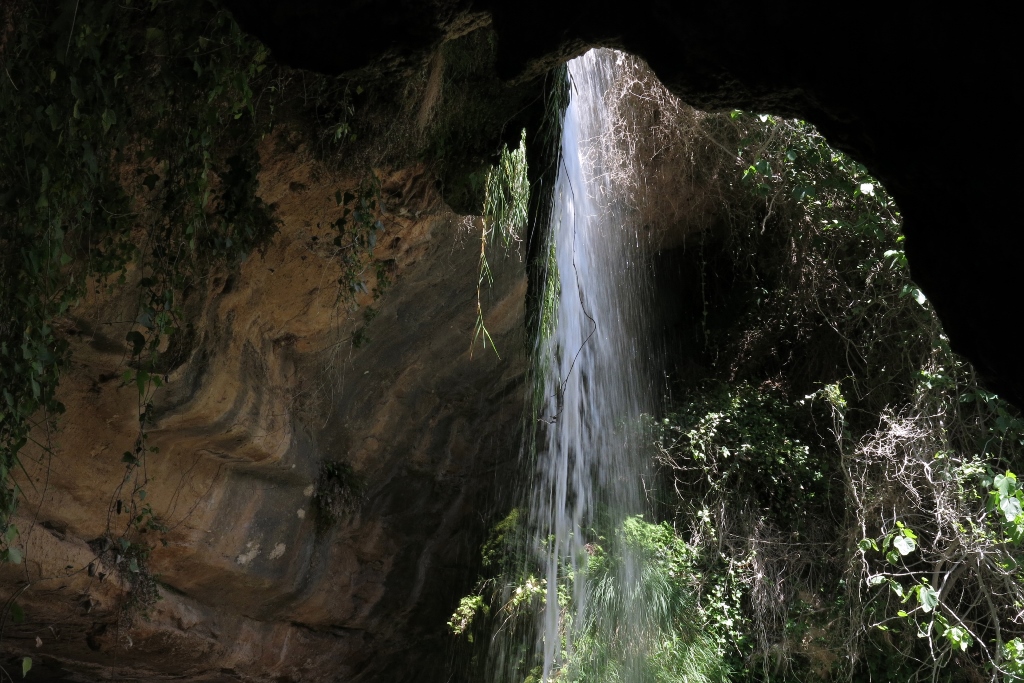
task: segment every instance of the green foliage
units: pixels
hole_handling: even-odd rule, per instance
[[[519,147],[511,151],[504,145],[497,165],[489,171],[485,184],[485,196],[483,218],[488,235],[493,241],[493,235],[497,233],[506,249],[515,241],[521,241],[521,231],[526,224],[530,195],[527,173],[526,146],[526,130],[522,129]]]
[[[481,549],[482,564],[485,569],[500,569],[505,558],[507,550],[516,543],[521,523],[519,508],[513,508],[505,518],[492,527],[490,534]]]
[[[751,660],[758,657],[766,628],[807,630],[799,621],[799,612],[817,610],[817,605],[794,605],[789,615],[773,613],[780,604],[763,604],[780,596],[764,594],[756,576],[786,556],[787,546],[804,541],[825,541],[836,530],[821,521],[829,512],[828,500],[834,491],[830,462],[807,444],[803,423],[811,417],[806,405],[784,402],[784,396],[777,388],[706,383],[676,403],[677,410],[661,420],[655,441],[658,463],[673,477],[673,494],[666,503],[691,524],[691,562],[698,602],[717,638],[717,644],[735,670],[749,675]],[[782,542],[781,530],[789,530],[790,538]],[[763,631],[760,643],[756,631]]]
[[[254,86],[267,66],[267,50],[243,34],[227,13],[207,0],[156,2],[85,0],[78,2],[21,3],[13,18],[13,32],[4,47],[5,78],[0,86],[0,106],[5,122],[0,160],[0,290],[0,384],[4,387],[0,415],[0,526],[8,531],[18,495],[12,477],[33,428],[64,412],[55,391],[70,348],[55,324],[85,292],[91,278],[116,276],[116,285],[134,284],[139,292],[138,327],[127,335],[134,367],[128,380],[138,385],[144,413],[147,393],[158,386],[165,367],[158,349],[180,325],[180,292],[206,269],[244,257],[276,231],[276,224],[255,194],[257,166],[254,145],[264,127],[256,124]]]
[[[1004,678],[1005,683],[1019,683],[1024,680],[1024,642],[1019,638],[1015,638],[1003,644],[1001,655],[1003,660]]]
[[[373,251],[376,247],[379,237],[385,230],[383,219],[384,208],[381,196],[379,179],[371,172],[363,181],[356,193],[336,191],[335,200],[337,206],[343,207],[343,215],[331,224],[337,233],[332,241],[334,249],[333,257],[342,268],[343,272],[337,282],[340,293],[353,301],[358,294],[369,294],[366,271],[368,267],[376,266],[376,284],[372,293],[374,299],[381,297],[391,283],[381,263],[372,261]]]
[[[556,322],[559,298],[561,294],[561,283],[558,269],[556,253],[556,246],[553,240],[549,240],[545,262],[543,289],[539,305],[539,338],[542,340],[546,339],[553,333]]]
[[[993,477],[983,479],[983,484],[987,489],[990,485],[993,490],[989,492],[987,509],[991,512],[999,511],[1002,515],[996,515],[995,532],[1003,531],[997,541],[1001,543],[1011,543],[1019,545],[1024,539],[1024,512],[1022,512],[1022,501],[1024,501],[1024,493],[1019,486],[1016,475],[1007,470],[1004,474],[997,474]]]
[[[529,248],[531,253],[528,266],[530,278],[527,307],[528,316],[527,327],[533,337],[541,343],[553,332],[559,298],[561,294],[556,249],[550,227],[553,192],[561,169],[561,149],[564,115],[569,103],[570,87],[567,65],[563,65],[549,72],[545,92],[544,111],[535,139],[535,147],[532,154],[536,167],[531,191]]]
[[[897,521],[896,528],[885,535],[880,544],[874,539],[863,539],[857,546],[865,552],[869,549],[884,553],[890,564],[896,565],[901,562],[901,557],[907,556],[916,549],[918,536],[901,522]]]
[[[583,635],[568,656],[564,669],[568,681],[603,681],[642,680],[663,683],[701,683],[726,680],[727,671],[723,665],[714,642],[705,632],[706,616],[695,611],[692,596],[692,551],[674,532],[669,524],[651,524],[638,517],[630,517],[623,522],[619,535],[619,552],[606,552],[601,545],[591,544],[585,576],[588,592]]]
[[[466,596],[460,599],[460,603],[452,617],[446,624],[453,635],[461,635],[467,632],[477,614],[480,613],[486,615],[487,609],[482,595],[477,594]],[[470,633],[467,637],[472,641],[472,636]]]
[[[761,390],[745,383],[735,387],[714,383],[695,389],[692,400],[677,403],[679,410],[664,417],[656,442],[661,463],[673,469],[676,480],[694,493],[701,491],[705,497],[743,497],[748,500],[756,500],[758,509],[769,510],[780,520],[806,516],[814,511],[819,500],[827,491],[828,463],[812,455],[810,447],[800,439],[799,419],[805,416],[798,406],[787,405],[777,390]]]
[[[705,298],[690,319],[704,341],[696,351],[707,370],[682,382],[660,432],[659,459],[674,486],[665,503],[689,529],[701,606],[710,606],[722,595],[738,596],[738,619],[716,621],[730,660],[742,680],[898,679],[959,681],[1011,671],[1006,644],[1021,635],[1013,605],[1024,604],[1024,582],[1020,573],[1021,495],[1011,469],[1023,454],[1020,419],[1012,408],[977,386],[971,369],[952,354],[926,299],[909,279],[898,210],[882,186],[860,165],[833,149],[806,123],[737,113],[699,118],[699,134],[715,141],[704,161],[725,177],[723,224],[701,240],[697,267]],[[736,151],[731,159],[716,156],[714,149]]]
[[[481,222],[479,273],[477,288],[477,314],[471,350],[480,339],[485,349],[489,342],[497,355],[497,350],[491,337],[485,326],[482,302],[482,290],[485,280],[488,286],[493,285],[493,278],[487,256],[487,247],[493,245],[494,237],[498,235],[506,252],[513,243],[521,242],[521,233],[527,222],[530,193],[527,171],[526,148],[526,130],[523,129],[518,149],[510,151],[506,144],[502,148],[498,163],[488,171],[485,183],[486,194]]]
[[[692,549],[666,524],[652,524],[637,516],[625,519],[611,540],[596,534],[588,545],[585,565],[575,572],[563,567],[556,590],[557,608],[566,627],[582,615],[582,627],[573,630],[579,635],[570,647],[563,632],[560,663],[551,680],[597,683],[640,680],[662,683],[701,683],[726,680],[727,673],[714,642],[704,631],[709,615],[693,609],[692,588],[694,582]],[[541,611],[547,609],[547,580],[536,578],[537,568],[515,562],[532,554],[525,546],[516,510],[495,526],[483,550],[486,567],[499,570],[489,578],[481,580],[475,592],[463,598],[448,624],[450,631],[473,642],[474,633],[483,634],[496,627],[500,634],[494,639],[507,642],[509,636],[529,632]],[[537,652],[517,651],[511,663],[510,680],[539,680]],[[586,587],[585,608],[580,612],[578,589]],[[504,543],[504,554],[499,568],[496,550]]]
[[[874,385],[877,402],[865,408],[875,411],[904,391],[916,369],[911,358],[925,355],[931,345],[930,314],[919,291],[910,282],[903,255],[899,212],[891,198],[861,165],[829,147],[823,138],[806,123],[779,121],[768,117],[761,129],[742,141],[746,155],[777,170],[770,177],[747,170],[742,186],[755,195],[764,195],[761,217],[742,229],[749,248],[767,247],[771,241],[787,250],[790,267],[759,268],[755,308],[746,324],[760,327],[779,326],[786,341],[818,340],[818,347],[804,342],[810,357],[805,359],[805,368],[838,355],[832,348],[840,342],[846,347],[845,372],[862,385]],[[828,324],[840,339],[832,342],[820,328]],[[840,376],[805,379],[833,384]],[[893,356],[903,355],[906,363],[893,363]]]

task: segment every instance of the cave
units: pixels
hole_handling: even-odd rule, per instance
[[[499,356],[486,351],[468,362],[477,262],[473,217],[484,208],[483,178],[503,145],[515,148],[524,129],[533,182],[539,179],[545,104],[553,69],[597,46],[639,56],[670,92],[692,107],[711,112],[742,110],[805,120],[882,182],[900,206],[910,275],[940,318],[953,350],[971,362],[982,386],[1019,408],[1024,406],[1024,378],[1014,333],[1022,285],[1011,262],[1022,242],[1011,224],[1013,153],[978,122],[1011,110],[1012,25],[1007,10],[827,9],[808,3],[681,5],[653,1],[513,3],[499,1],[364,2],[224,0],[240,27],[264,44],[279,65],[360,83],[353,116],[364,124],[351,143],[354,154],[388,160],[376,191],[392,208],[387,230],[370,227],[382,265],[361,283],[356,314],[338,323],[333,283],[349,276],[332,258],[330,228],[362,200],[358,179],[341,169],[328,172],[296,131],[270,134],[259,142],[259,197],[285,220],[278,240],[227,268],[215,269],[182,300],[189,324],[166,354],[166,388],[142,410],[153,425],[148,439],[149,498],[175,512],[150,560],[163,592],[133,643],[117,625],[122,599],[112,579],[124,555],[104,540],[118,482],[142,421],[121,378],[137,304],[130,291],[88,292],[61,326],[75,359],[60,381],[66,407],[58,444],[28,465],[25,509],[37,510],[26,546],[38,560],[0,574],[17,592],[30,620],[2,637],[5,666],[15,672],[26,653],[36,660],[27,680],[358,681],[362,683],[451,681],[460,654],[443,625],[480,570],[479,549],[500,512],[514,505],[523,406],[529,391],[528,328],[540,242],[526,237],[520,259],[495,262],[485,322]],[[682,330],[698,317],[692,252],[665,249],[656,286],[674,302],[662,315]],[[425,145],[411,141],[426,124],[441,131]],[[344,465],[324,468],[322,454],[344,454]],[[680,332],[665,343],[690,351]],[[0,4],[7,24],[17,1]],[[678,351],[674,372],[689,372]],[[455,96],[439,97],[442,81]]]

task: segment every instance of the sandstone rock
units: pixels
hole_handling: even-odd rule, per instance
[[[493,258],[498,280],[487,295],[488,326],[503,355],[470,350],[475,310],[477,243],[463,219],[444,207],[423,167],[401,169],[382,178],[389,205],[382,242],[375,255],[391,264],[393,287],[379,302],[362,294],[353,305],[339,290],[328,230],[340,211],[333,196],[356,181],[334,177],[302,151],[278,152],[270,140],[263,147],[262,197],[275,204],[283,227],[263,256],[251,255],[236,272],[217,273],[198,285],[186,304],[192,322],[185,358],[155,395],[149,444],[158,447],[129,478],[119,454],[133,447],[139,427],[138,391],[120,382],[126,359],[121,342],[133,319],[131,293],[99,287],[66,324],[75,342],[73,366],[59,390],[68,409],[55,433],[36,435],[50,450],[34,449],[24,458],[32,486],[25,484],[18,525],[23,531],[25,564],[0,566],[3,585],[14,589],[28,621],[5,628],[5,651],[34,657],[36,675],[59,680],[162,680],[166,678],[263,681],[416,680],[416,671],[441,672],[444,653],[444,622],[471,576],[486,498],[517,457],[524,371],[525,265],[513,255]],[[102,539],[128,530],[128,502],[140,489],[167,532],[128,535],[153,549],[145,570],[156,580],[160,599],[149,608],[132,607],[134,574],[123,552]],[[318,518],[314,489],[322,462],[345,463],[360,485],[356,503],[336,520]],[[352,334],[363,324],[368,341],[355,349]],[[364,324],[363,311],[372,304],[380,313]]]

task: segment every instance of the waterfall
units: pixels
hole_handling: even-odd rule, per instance
[[[692,595],[690,548],[671,525],[654,521],[648,494],[653,487],[654,426],[648,417],[657,414],[662,362],[654,317],[653,243],[642,218],[646,206],[635,171],[638,143],[651,141],[649,102],[631,91],[649,73],[639,59],[601,48],[568,62],[568,88],[555,90],[552,103],[564,103],[559,151],[551,190],[542,278],[531,410],[533,430],[528,430],[524,474],[528,480],[521,505],[495,526],[482,552],[485,571],[474,594],[463,598],[449,625],[454,633],[470,633],[477,614],[485,620],[475,633],[492,635],[469,659],[469,669],[482,673],[467,679],[506,683],[723,683],[729,678],[721,651]]]
[[[553,193],[550,234],[557,266],[548,276],[557,279],[559,294],[552,309],[550,330],[540,343],[538,359],[544,396],[538,417],[542,427],[529,515],[546,580],[546,604],[539,627],[543,653],[544,682],[571,656],[582,623],[596,624],[597,632],[643,618],[644,606],[634,601],[637,567],[625,545],[616,550],[623,559],[614,578],[622,593],[618,615],[589,611],[587,566],[588,540],[598,526],[610,534],[627,516],[644,513],[643,483],[647,466],[639,431],[643,414],[651,412],[653,396],[648,319],[651,277],[642,252],[642,241],[626,207],[622,164],[605,95],[611,91],[622,54],[600,48],[569,62],[570,96],[562,130],[560,167]],[[559,608],[558,586],[565,586],[571,576],[573,615]]]

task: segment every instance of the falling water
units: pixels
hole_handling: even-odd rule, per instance
[[[570,100],[564,117],[559,174],[554,189],[550,226],[557,270],[548,276],[557,278],[560,292],[552,314],[553,326],[540,347],[541,378],[545,396],[539,417],[543,425],[530,513],[546,576],[547,598],[540,626],[544,682],[570,657],[579,624],[604,618],[620,623],[638,618],[643,606],[624,599],[618,615],[589,614],[585,571],[588,542],[595,528],[618,529],[624,517],[644,512],[643,484],[646,464],[637,430],[643,413],[651,413],[653,392],[649,360],[651,346],[647,332],[651,277],[642,252],[642,241],[627,209],[621,158],[616,147],[612,116],[605,97],[612,87],[622,55],[611,50],[594,50],[568,63]],[[559,609],[557,590],[572,575],[574,615]],[[617,578],[624,586],[634,583],[635,563],[626,556]],[[619,555],[628,555],[628,548],[618,548]]]

